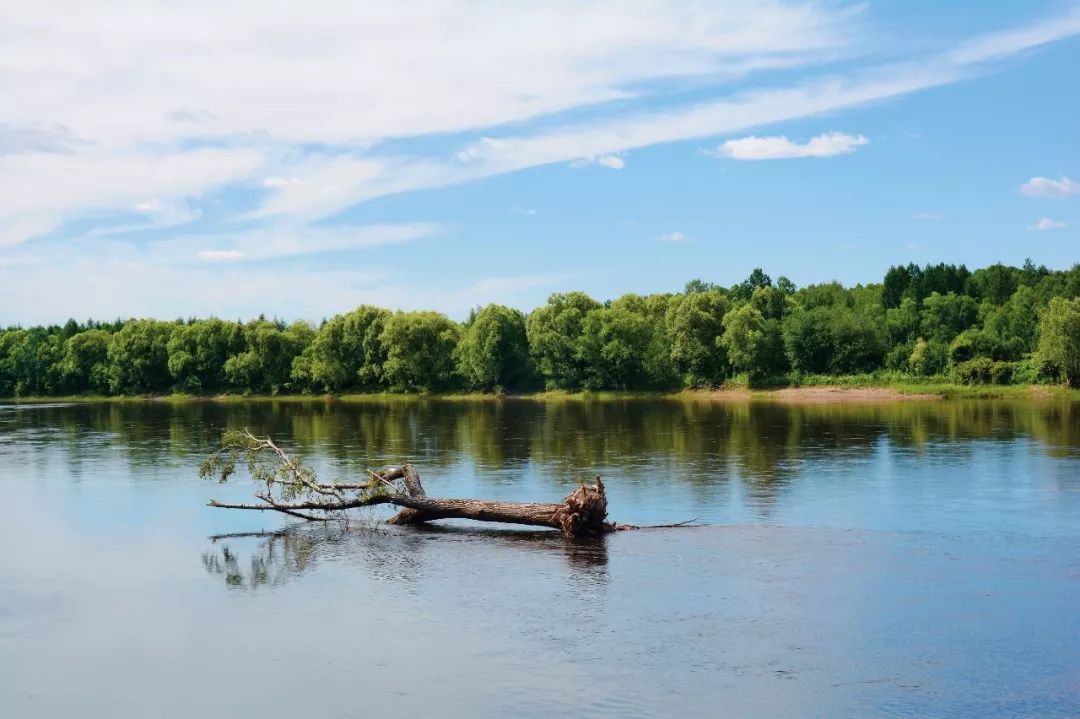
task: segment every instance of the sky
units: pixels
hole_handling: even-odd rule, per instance
[[[470,309],[493,301],[529,310],[555,292],[580,289],[602,300],[625,294],[678,291],[692,277],[730,286],[758,267],[801,285],[836,280],[849,284],[879,281],[890,264],[1034,262],[1064,269],[1080,261],[1080,7],[1076,0],[899,0],[859,2],[796,0],[483,1],[411,0],[318,3],[10,0],[0,5],[0,326],[136,316],[319,319],[368,303],[396,309],[435,309],[461,319]]]

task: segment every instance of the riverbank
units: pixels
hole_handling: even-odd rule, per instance
[[[504,399],[521,399],[537,401],[598,401],[642,398],[702,401],[769,401],[781,403],[872,403],[898,401],[928,401],[950,399],[1062,399],[1080,401],[1080,391],[1061,386],[1035,385],[974,386],[943,383],[910,384],[898,383],[875,385],[863,384],[856,378],[836,378],[838,383],[777,387],[760,389],[743,386],[731,386],[714,389],[687,389],[676,392],[571,392],[558,390],[519,394],[449,393],[440,394],[414,393],[384,393],[329,395],[286,394],[280,395],[247,395],[233,394],[201,395],[179,394],[144,396],[114,396],[88,395],[0,398],[0,403],[29,404],[112,402],[165,402],[178,403],[201,402],[301,402],[324,401],[335,402],[410,401],[418,399],[431,399],[445,401],[498,401]]]

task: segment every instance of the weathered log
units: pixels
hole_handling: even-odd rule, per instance
[[[411,464],[370,473],[371,479],[361,483],[318,483],[311,470],[298,459],[291,458],[268,438],[260,439],[246,432],[227,434],[223,441],[223,448],[204,463],[200,473],[206,477],[215,476],[224,481],[234,472],[239,459],[245,459],[253,479],[266,486],[266,491],[254,494],[262,504],[235,504],[210,501],[212,507],[278,512],[308,520],[323,520],[350,509],[389,503],[402,509],[388,522],[400,525],[413,525],[441,519],[463,519],[555,528],[568,537],[590,537],[629,527],[607,522],[607,505],[604,485],[598,475],[594,486],[583,484],[559,503],[523,503],[454,498],[444,499],[427,497],[417,471]],[[260,454],[265,452],[276,458],[277,464],[271,467],[261,463]]]
[[[436,499],[427,497],[412,466],[406,465],[406,477],[413,476],[414,484],[407,496],[390,498],[390,503],[406,508],[389,520],[391,524],[416,524],[434,520],[451,518],[550,527],[558,529],[568,536],[596,536],[615,529],[615,525],[606,522],[606,497],[603,483],[598,475],[594,486],[582,485],[560,503],[529,503],[505,502],[471,499]]]

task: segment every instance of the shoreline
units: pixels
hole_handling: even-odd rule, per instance
[[[890,402],[919,402],[955,399],[981,399],[1080,400],[1080,391],[1061,386],[1037,385],[974,386],[945,384],[889,384],[858,386],[817,384],[813,385],[754,389],[743,387],[723,387],[715,389],[686,389],[674,392],[656,391],[624,391],[570,392],[559,390],[519,394],[451,393],[383,393],[324,395],[289,394],[275,395],[250,395],[232,394],[198,395],[179,394],[136,396],[37,396],[0,399],[2,404],[107,403],[162,402],[166,403],[304,402],[351,402],[435,400],[444,401],[481,401],[526,400],[542,402],[653,399],[729,402],[763,401],[784,404],[860,404]]]

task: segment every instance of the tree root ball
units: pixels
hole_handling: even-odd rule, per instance
[[[581,486],[572,493],[564,498],[563,504],[557,513],[558,525],[566,537],[580,537],[599,536],[613,529],[606,521],[607,515],[607,505],[604,487],[601,477],[597,476],[595,486]]]

